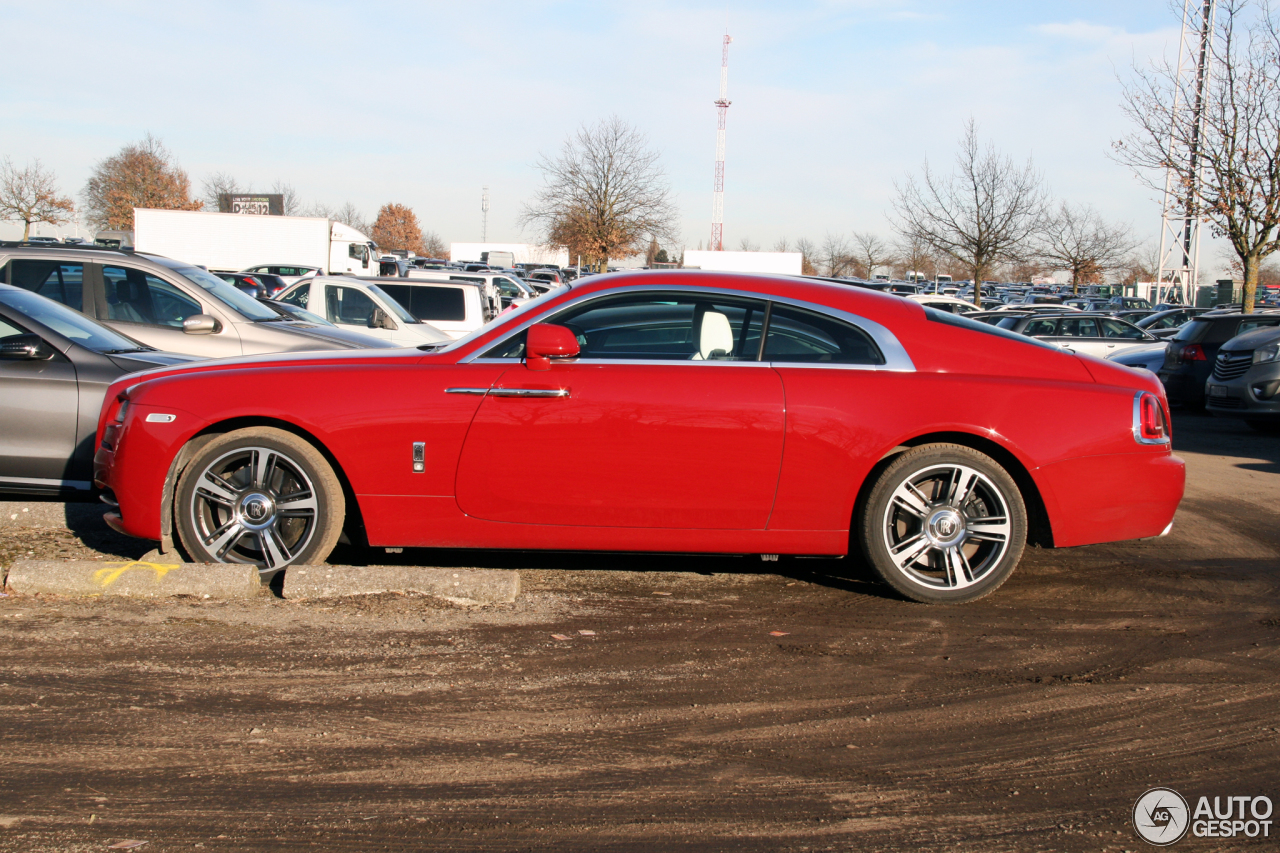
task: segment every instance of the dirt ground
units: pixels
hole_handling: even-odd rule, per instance
[[[1113,851],[1146,849],[1129,822],[1134,802],[1150,786],[1170,786],[1188,798],[1264,794],[1280,804],[1280,527],[1280,437],[1256,435],[1240,424],[1182,412],[1175,417],[1175,446],[1189,465],[1188,491],[1171,534],[1164,539],[1058,551],[1031,551],[1003,589],[976,604],[934,608],[896,600],[845,561],[428,552],[335,554],[334,560],[521,568],[525,593],[517,604],[468,609],[425,597],[383,596],[322,602],[2,598],[0,606],[0,850],[81,852],[132,839],[163,850],[790,851],[864,850]],[[138,555],[148,547],[90,524],[76,531],[8,529],[0,533],[0,566],[23,556]],[[1177,846],[1205,850],[1274,850],[1276,841],[1188,838]]]

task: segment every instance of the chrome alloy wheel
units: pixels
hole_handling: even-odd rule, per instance
[[[996,567],[1008,549],[1012,529],[1007,500],[998,486],[979,470],[958,464],[940,464],[924,468],[904,478],[892,494],[884,513],[882,532],[890,560],[907,579],[933,589],[960,590],[978,583]]]
[[[258,446],[237,448],[217,457],[201,470],[189,503],[189,520],[204,550],[219,562],[248,563],[270,571],[288,564],[310,543],[317,529],[318,504],[315,487],[302,465],[277,449]]]

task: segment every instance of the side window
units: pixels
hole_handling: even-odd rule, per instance
[[[1272,320],[1267,320],[1259,319],[1257,320],[1250,320],[1242,321],[1236,334],[1238,335],[1259,328],[1270,327],[1276,325],[1278,321]]]
[[[1138,340],[1145,338],[1142,330],[1116,320],[1109,319],[1100,320],[1104,330],[1105,337],[1110,338]]]
[[[373,312],[377,306],[367,294],[356,288],[336,286],[326,286],[326,303],[327,319],[334,323],[367,326],[371,320]]]
[[[640,360],[757,360],[765,303],[753,300],[723,299],[709,295],[680,293],[644,293],[596,301],[570,310],[550,321],[568,326],[578,335],[582,358]]]
[[[1030,336],[1053,336],[1056,332],[1057,321],[1053,319],[1037,319],[1028,323],[1023,330],[1023,334]]]
[[[310,285],[304,285],[288,292],[288,293],[278,297],[280,301],[302,308],[307,308],[311,288]]]
[[[418,319],[423,321],[462,322],[466,320],[465,292],[463,288],[446,286],[439,287],[414,285],[381,284],[380,287]]]
[[[548,319],[550,323],[565,325],[576,333],[581,349],[580,358],[630,360],[671,360],[757,361],[765,305],[763,301],[676,292],[657,292],[601,298],[569,309]],[[524,354],[524,335],[517,335],[485,353],[488,358],[521,358]]]
[[[1092,318],[1062,318],[1059,322],[1059,334],[1063,336],[1096,338],[1101,336],[1096,321]]]
[[[13,336],[27,334],[26,330],[19,327],[8,322],[4,319],[0,317],[0,341],[6,338]]]
[[[54,260],[28,260],[14,259],[9,266],[8,283],[35,292],[76,310],[83,310],[83,265],[78,263],[65,263]]]
[[[764,360],[772,362],[851,364],[868,365],[884,364],[884,358],[870,336],[854,326],[821,314],[775,304],[771,313],[764,350]]]
[[[157,325],[180,329],[185,318],[202,312],[200,304],[166,281],[137,269],[114,266],[102,266],[102,275],[109,320]]]

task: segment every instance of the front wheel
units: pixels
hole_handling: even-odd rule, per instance
[[[909,450],[890,463],[870,492],[859,522],[862,548],[870,564],[884,581],[907,598],[924,603],[959,603],[980,599],[1000,586],[1018,564],[1026,542],[1027,522],[1025,506],[1016,483],[1002,467],[987,455],[961,445],[935,444]]]
[[[320,563],[330,554],[340,535],[346,506],[341,486],[329,463],[312,445],[290,433],[275,428],[259,427],[228,432],[204,445],[186,467],[178,483],[174,506],[181,543],[197,562],[254,564],[265,574],[293,564]]]

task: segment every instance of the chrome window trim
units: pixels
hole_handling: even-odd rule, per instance
[[[879,323],[832,307],[796,299],[748,291],[704,287],[695,285],[653,284],[630,286],[587,294],[570,299],[553,309],[552,316],[590,300],[630,293],[661,292],[690,293],[743,298],[786,305],[828,316],[854,326],[870,336],[886,359],[883,365],[819,364],[800,362],[742,361],[720,360],[709,361],[650,359],[574,359],[571,363],[590,364],[629,364],[740,365],[834,369],[873,370],[896,372],[915,372],[915,366],[905,349],[891,331]],[[460,360],[458,364],[512,364],[520,359],[482,358],[479,350],[487,351],[502,345],[537,322],[543,322],[548,315],[541,313],[523,321],[500,338],[492,341]]]

